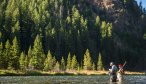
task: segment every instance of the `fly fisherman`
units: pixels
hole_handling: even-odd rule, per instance
[[[123,65],[121,64],[118,65],[119,69],[117,75],[117,80],[120,82],[122,82],[123,78],[122,74],[123,75],[124,74],[124,70],[123,69],[127,62],[125,61]]]
[[[120,83],[122,81],[123,77],[122,78],[123,72],[123,65],[121,64],[118,65],[119,69],[117,75],[117,79]]]
[[[117,73],[118,69],[116,65],[115,66],[113,62],[110,63],[111,69],[109,69],[110,81],[112,82],[116,82],[117,80]]]

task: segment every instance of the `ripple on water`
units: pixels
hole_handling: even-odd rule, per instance
[[[116,84],[114,83],[109,83],[109,76],[1,76],[0,79],[0,84]],[[124,75],[124,81],[121,83],[117,83],[120,84],[145,84],[146,82],[146,76],[130,76],[126,75],[125,77]]]

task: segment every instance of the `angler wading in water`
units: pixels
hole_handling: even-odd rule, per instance
[[[109,69],[110,81],[111,82],[116,82],[117,80],[117,73],[118,69],[116,65],[112,62],[110,63],[111,69]]]
[[[118,65],[119,69],[117,75],[117,81],[122,82],[123,78],[123,65],[121,64]]]
[[[125,63],[123,65],[121,64],[118,65],[119,71],[118,69],[117,77],[117,81],[122,82],[123,80],[124,69],[123,69],[127,62],[125,60]]]

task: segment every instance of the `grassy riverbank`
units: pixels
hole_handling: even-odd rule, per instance
[[[57,71],[59,72],[51,71],[46,72],[42,71],[36,71],[38,70],[32,71],[23,71],[9,70],[0,70],[0,75],[3,76],[43,76],[47,75],[45,76],[49,75],[53,75],[51,76],[55,75],[53,76],[58,75],[63,75],[61,76],[68,75],[107,75],[108,73],[108,71],[88,71],[84,70],[80,71]],[[135,72],[125,71],[125,74],[128,75],[145,75],[146,73],[142,72]]]

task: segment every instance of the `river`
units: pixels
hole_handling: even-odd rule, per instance
[[[109,76],[105,75],[106,76],[0,76],[0,84],[146,84],[146,76],[144,75],[128,75],[124,76],[124,79],[122,83],[110,83],[109,80]]]

